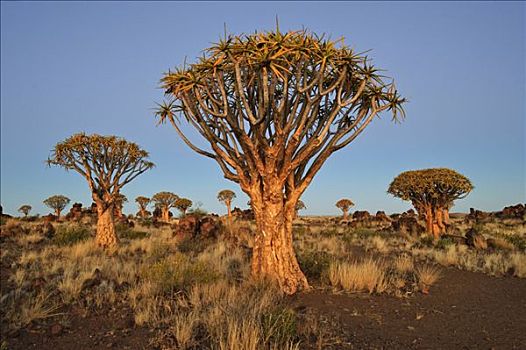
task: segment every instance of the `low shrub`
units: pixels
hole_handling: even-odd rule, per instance
[[[439,239],[436,244],[436,248],[443,250],[446,250],[448,246],[455,244],[455,242],[449,237],[443,237]]]
[[[116,231],[119,238],[128,239],[132,240],[133,239],[140,239],[145,238],[149,236],[149,233],[142,231],[137,231],[125,224],[117,224],[116,227]]]
[[[92,236],[91,231],[89,227],[78,224],[63,224],[57,226],[53,238],[54,243],[60,246],[68,246],[86,240]]]
[[[301,269],[308,278],[319,279],[328,271],[332,258],[328,253],[321,251],[311,251],[298,254],[298,261]]]

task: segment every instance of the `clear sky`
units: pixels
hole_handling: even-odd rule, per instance
[[[458,201],[454,211],[467,211],[470,206],[491,211],[526,200],[525,179],[525,99],[525,2],[519,2],[369,2],[154,2],[1,2],[1,202],[5,212],[15,214],[21,204],[31,204],[35,213],[46,214],[50,211],[41,202],[50,195],[63,194],[87,206],[91,201],[87,184],[78,174],[58,168],[48,168],[44,162],[55,144],[75,132],[115,134],[136,142],[149,151],[157,168],[142,175],[123,189],[130,201],[124,208],[125,213],[137,212],[133,198],[139,195],[150,196],[159,191],[170,191],[198,202],[207,210],[225,213],[215,196],[220,189],[230,188],[239,195],[234,205],[246,207],[247,199],[236,185],[224,179],[215,162],[195,154],[182,143],[170,125],[156,127],[152,109],[163,96],[157,84],[163,72],[187,60],[191,61],[222,34],[226,23],[229,32],[237,34],[272,29],[278,15],[281,30],[307,28],[318,33],[325,32],[335,39],[344,36],[348,45],[359,51],[372,50],[370,54],[377,66],[387,70],[387,75],[394,77],[402,94],[411,101],[406,105],[407,119],[401,124],[393,124],[388,116],[375,120],[357,140],[331,157],[302,198],[308,208],[303,214],[336,214],[335,202],[344,196],[353,199],[358,210],[397,212],[410,208],[410,204],[389,196],[385,191],[393,177],[405,170],[432,167],[450,167],[469,177],[476,188],[466,199]]]

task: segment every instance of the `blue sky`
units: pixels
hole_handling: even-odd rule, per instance
[[[467,211],[469,207],[494,210],[526,200],[525,169],[526,100],[525,65],[525,2],[284,2],[154,2],[1,2],[1,203],[5,212],[15,214],[21,204],[31,204],[35,213],[45,214],[50,211],[41,202],[50,195],[63,194],[87,206],[91,202],[87,184],[78,174],[58,168],[48,168],[44,163],[54,145],[75,132],[115,134],[136,142],[149,151],[157,168],[142,175],[122,190],[131,201],[123,208],[126,213],[136,213],[134,198],[139,195],[150,196],[159,191],[170,191],[202,203],[203,208],[222,214],[225,210],[215,197],[219,189],[230,188],[239,195],[234,205],[246,207],[247,199],[237,185],[224,179],[215,162],[194,153],[183,144],[169,125],[157,126],[151,109],[163,98],[158,82],[163,72],[197,56],[223,33],[225,22],[229,32],[238,34],[274,28],[277,14],[282,30],[306,28],[318,33],[327,33],[334,39],[344,36],[347,44],[359,51],[372,50],[370,55],[377,66],[387,70],[387,75],[394,77],[402,94],[411,101],[406,105],[407,119],[401,124],[393,124],[387,115],[374,121],[356,141],[330,158],[302,198],[308,207],[304,214],[337,214],[334,202],[343,197],[352,198],[359,210],[398,212],[409,208],[410,204],[389,196],[385,191],[393,177],[405,170],[432,167],[450,167],[470,177],[476,189],[454,207],[453,211]]]

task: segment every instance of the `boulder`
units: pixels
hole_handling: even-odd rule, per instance
[[[526,219],[526,205],[522,204],[517,204],[517,205],[505,207],[502,211],[496,213],[496,216],[503,219],[516,219],[514,218],[521,219]]]
[[[420,224],[415,216],[402,215],[397,220],[392,222],[392,229],[395,231],[400,233],[404,235],[408,235],[414,237],[418,237],[426,231],[424,226]]]
[[[220,223],[219,219],[213,216],[208,216],[200,217],[196,215],[189,214],[183,218],[176,224],[172,224],[172,235],[180,239],[197,238],[215,238],[219,235],[220,227]]]
[[[371,216],[369,212],[367,211],[355,211],[352,216],[353,220],[358,221],[367,221],[371,220]]]

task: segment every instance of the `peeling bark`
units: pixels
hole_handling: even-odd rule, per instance
[[[98,216],[96,237],[96,241],[97,245],[105,249],[112,249],[116,247],[118,243],[118,238],[116,233],[113,212],[113,207],[109,206],[105,206],[101,203],[97,203],[97,208]]]
[[[167,207],[162,207],[161,210],[161,215],[162,221],[169,223],[170,221],[169,208]]]
[[[348,209],[343,209],[343,220],[346,221],[348,220]]]
[[[274,187],[272,191],[265,191],[251,196],[258,231],[255,238],[252,261],[252,275],[259,278],[264,277],[276,281],[283,292],[290,295],[302,290],[308,289],[309,285],[305,276],[299,266],[292,243],[292,223],[294,216],[294,208],[296,203],[284,202],[281,187]]]

